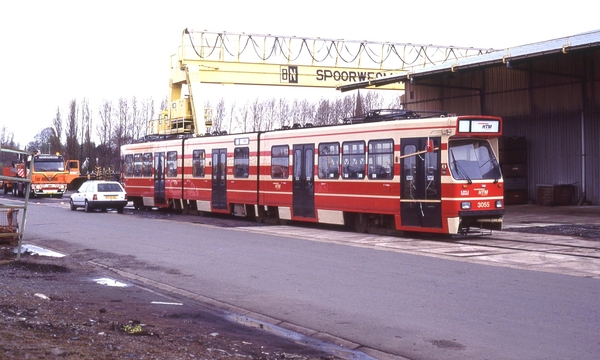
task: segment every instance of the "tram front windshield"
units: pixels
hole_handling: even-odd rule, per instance
[[[501,176],[499,165],[491,149],[489,142],[485,140],[473,139],[458,140],[450,141],[448,155],[449,156],[450,168],[453,178],[459,180],[485,180],[489,179],[498,180]]]

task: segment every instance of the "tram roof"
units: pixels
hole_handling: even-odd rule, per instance
[[[399,82],[410,81],[411,78],[427,76],[472,68],[503,64],[510,68],[511,61],[534,58],[559,53],[568,53],[575,50],[588,49],[600,47],[600,30],[592,31],[571,36],[499,50],[487,54],[469,57],[460,59],[452,63],[447,63],[419,68],[401,75],[395,75],[339,86],[337,89],[343,92],[353,90],[374,86],[376,87]]]

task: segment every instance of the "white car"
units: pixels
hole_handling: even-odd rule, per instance
[[[86,212],[90,212],[96,209],[100,209],[104,211],[108,209],[116,209],[118,213],[123,213],[124,208],[128,202],[126,192],[120,183],[115,181],[88,180],[74,193],[70,197],[70,208],[73,212],[79,207],[84,208]]]

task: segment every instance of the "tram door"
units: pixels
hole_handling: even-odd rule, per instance
[[[293,210],[294,216],[298,216],[310,218],[315,218],[314,199],[314,144],[293,145]]]
[[[227,209],[226,181],[227,161],[227,149],[213,149],[212,156],[212,209],[225,210]]]
[[[165,152],[155,152],[154,155],[154,204],[157,205],[162,204],[166,204],[165,183]]]
[[[440,138],[429,138],[433,143],[433,148],[438,149],[431,152],[425,152],[428,138],[410,138],[401,140],[401,153],[402,157],[401,164],[401,222],[403,226],[411,226],[437,228],[442,228],[441,207],[440,158]]]

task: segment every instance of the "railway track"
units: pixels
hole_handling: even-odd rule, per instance
[[[461,238],[426,236],[403,236],[399,234],[380,235],[376,234],[360,234],[339,229],[329,229],[301,226],[270,226],[268,227],[253,227],[237,228],[238,231],[248,231],[279,236],[299,238],[316,241],[411,254],[437,257],[439,258],[497,266],[555,273],[576,276],[600,278],[600,240],[568,235],[555,235],[506,231],[498,231],[489,236]]]

